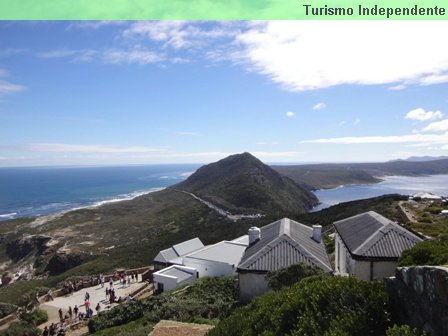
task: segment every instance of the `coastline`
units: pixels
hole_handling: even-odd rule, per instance
[[[132,200],[138,197],[163,190],[168,187],[154,187],[149,190],[141,191],[137,191],[125,194],[122,193],[123,197],[117,198],[118,195],[113,198],[99,201],[95,201],[91,204],[88,204],[84,206],[80,206],[47,214],[41,215],[37,214],[33,216],[21,216],[6,218],[2,219],[4,215],[0,215],[0,223],[6,221],[22,218],[22,219],[35,217],[34,221],[30,223],[30,227],[35,227],[43,224],[49,221],[60,217],[69,212],[85,209],[95,209],[107,204],[116,203]],[[18,214],[14,213],[16,215]]]

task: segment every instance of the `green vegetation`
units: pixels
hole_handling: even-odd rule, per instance
[[[5,317],[16,311],[17,311],[18,307],[16,305],[5,303],[1,303],[0,301],[0,319]]]
[[[428,335],[416,328],[411,328],[411,327],[407,325],[403,325],[397,326],[399,325],[395,325],[393,326],[388,328],[386,332],[386,336],[423,336]]]
[[[35,309],[30,312],[25,312],[21,314],[20,315],[20,319],[32,325],[39,325],[47,321],[48,321],[48,316],[47,312],[41,309],[37,308],[38,309]]]
[[[4,330],[0,331],[0,336],[40,336],[42,333],[39,329],[25,321],[15,321],[17,322],[12,322],[8,328]]]
[[[299,263],[279,270],[267,273],[266,278],[268,282],[269,287],[274,290],[279,290],[285,287],[289,287],[296,283],[302,279],[308,277],[316,275],[320,275],[324,273],[320,268],[314,267],[303,263]]]
[[[403,252],[402,256],[398,259],[399,266],[426,265],[443,265],[448,264],[448,235],[445,235],[437,239],[425,241],[419,244],[408,250]]]
[[[240,335],[249,336],[262,335],[266,336],[283,335],[383,335],[388,325],[389,314],[387,310],[388,296],[384,284],[377,282],[370,283],[361,281],[351,277],[331,277],[324,275],[303,279],[292,287],[276,292],[270,292],[255,300],[247,306],[238,309],[228,318],[220,322],[208,335],[213,336],[225,336]]]
[[[440,201],[433,201],[429,202],[424,200],[417,202],[406,202],[402,205],[410,215],[413,221],[406,223],[406,227],[418,232],[424,235],[432,237],[437,237],[448,234],[448,219],[446,215],[441,214],[441,211],[446,209],[447,205]]]
[[[202,167],[185,181],[173,187],[191,192],[213,203],[233,212],[257,213],[261,212],[267,214],[276,219],[284,217],[290,217],[305,212],[318,202],[316,196],[307,189],[291,180],[290,178],[283,176],[248,153],[233,155],[214,163]]]
[[[19,315],[20,320],[18,321],[12,322],[8,328],[0,332],[0,336],[36,336],[41,335],[41,331],[35,327],[49,320],[47,312],[43,310],[38,308],[33,310],[29,312],[24,312]]]
[[[222,278],[204,278],[197,281],[195,283],[176,290],[151,297],[145,300],[127,303],[121,305],[109,311],[102,312],[96,317],[89,321],[89,332],[96,332],[104,330],[102,335],[113,335],[113,331],[121,335],[121,332],[132,332],[133,327],[138,327],[143,332],[162,319],[169,319],[186,322],[203,322],[215,323],[214,320],[219,320],[230,315],[235,308],[238,301],[237,288],[237,280],[233,277],[226,277]],[[127,323],[138,320],[138,324],[133,323],[130,327]]]

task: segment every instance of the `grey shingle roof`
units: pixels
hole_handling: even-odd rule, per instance
[[[412,247],[423,240],[416,235],[390,220],[373,211],[369,211],[334,223],[335,229],[352,255],[365,258],[387,258],[391,259],[400,257],[403,251]]]
[[[317,242],[312,239],[313,228],[286,218],[280,220],[267,225],[261,228],[261,237],[259,241],[247,248],[238,266],[238,271],[274,271],[301,262],[318,267],[330,273],[332,269],[323,242]]]

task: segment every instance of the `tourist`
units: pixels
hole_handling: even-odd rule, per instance
[[[98,315],[99,311],[100,313],[101,307],[99,301],[95,309]]]
[[[48,301],[52,301],[54,300],[52,291],[50,288],[47,293],[47,295]]]
[[[108,299],[110,291],[109,292],[109,288],[106,287],[106,291],[105,289],[106,295],[106,301]]]
[[[61,322],[63,321],[63,313],[61,308],[59,308],[58,313],[59,313],[59,317]]]
[[[34,300],[35,304],[38,305],[40,304],[39,297],[38,293],[36,293]]]
[[[49,331],[48,326],[45,326],[43,332],[42,331],[42,336],[49,336]]]
[[[90,304],[89,300],[85,300],[85,305],[84,303],[86,310],[86,312],[88,312],[90,305]]]
[[[131,280],[131,278],[128,274],[127,279],[128,286],[130,286]]]
[[[90,295],[87,291],[85,294],[85,300],[89,300],[90,299]]]
[[[68,312],[70,320],[72,319],[73,313],[71,306],[69,306]]]
[[[77,317],[79,309],[77,305],[75,305],[73,310],[75,317]]]
[[[56,331],[57,325],[54,323],[53,322],[50,326],[49,331],[49,335],[52,336],[56,335]]]

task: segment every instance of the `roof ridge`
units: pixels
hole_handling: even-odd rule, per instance
[[[323,265],[327,268],[328,268],[328,265],[313,253],[311,252],[301,244],[300,244],[293,239],[291,238],[299,247],[299,249],[303,251],[303,250],[311,256],[317,260]],[[328,264],[331,265],[331,264],[328,259]],[[318,243],[313,240],[316,243],[320,245],[320,243]],[[327,259],[328,258],[328,254],[325,255],[327,255]],[[310,236],[309,239],[312,239]]]

